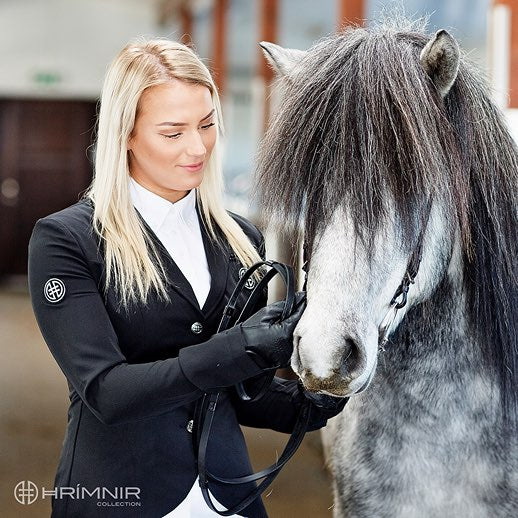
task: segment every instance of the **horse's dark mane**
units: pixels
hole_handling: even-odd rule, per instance
[[[389,210],[400,216],[404,240],[411,249],[424,217],[428,194],[444,202],[452,232],[458,231],[462,239],[468,320],[474,336],[485,349],[486,366],[500,383],[504,412],[509,422],[518,416],[518,354],[516,342],[518,315],[517,284],[517,223],[518,151],[476,68],[462,55],[457,80],[443,101],[419,62],[419,53],[429,39],[425,32],[381,25],[371,29],[355,28],[321,41],[309,51],[296,75],[280,82],[283,104],[263,141],[258,160],[258,182],[267,216],[282,220],[290,228],[304,221],[308,242],[339,205],[347,205],[359,236],[370,247]]]

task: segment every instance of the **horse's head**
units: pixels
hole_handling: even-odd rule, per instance
[[[433,204],[428,220],[425,215],[428,207],[423,207],[423,218],[416,217],[414,238],[407,241],[397,214],[386,218],[382,226],[376,231],[370,244],[366,243],[357,231],[348,208],[337,208],[329,222],[316,233],[312,247],[307,281],[308,305],[294,333],[295,345],[292,366],[308,390],[343,396],[361,392],[368,386],[374,375],[378,359],[379,346],[385,327],[390,324],[390,332],[394,331],[412,307],[430,296],[444,277],[453,258],[460,259],[452,230],[445,222],[445,216],[438,204]],[[406,279],[412,258],[419,269],[415,281],[410,285],[407,303],[396,312],[390,302],[400,303],[404,295],[395,297],[398,288]],[[456,261],[454,270],[457,275],[460,261]],[[422,238],[422,256],[419,251]]]
[[[361,28],[319,43],[305,54],[268,43],[262,43],[265,54],[279,74],[284,93],[282,108],[274,121],[264,142],[259,164],[260,179],[270,211],[283,210],[294,224],[304,223],[309,267],[307,283],[308,305],[295,331],[295,346],[292,365],[308,390],[343,396],[363,391],[372,380],[377,364],[380,329],[389,310],[391,300],[406,274],[410,259],[422,242],[422,258],[416,281],[410,289],[407,305],[398,312],[392,328],[396,328],[413,305],[429,296],[444,276],[454,254],[459,227],[451,216],[455,189],[448,174],[459,162],[458,142],[445,114],[445,98],[454,84],[459,70],[459,47],[447,31],[439,31],[430,40],[416,32],[400,33],[393,31],[371,34]]]

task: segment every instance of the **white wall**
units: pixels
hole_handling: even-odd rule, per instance
[[[518,143],[518,109],[508,109],[504,111],[509,130],[511,134],[516,142]]]
[[[107,64],[129,40],[140,35],[178,37],[177,26],[172,22],[166,27],[160,27],[157,22],[158,14],[158,0],[0,0],[0,97],[37,97],[94,99],[98,97]]]

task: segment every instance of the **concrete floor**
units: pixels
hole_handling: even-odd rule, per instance
[[[14,499],[14,486],[21,481],[32,481],[39,487],[52,488],[54,475],[66,423],[67,389],[65,379],[52,358],[40,334],[35,321],[28,296],[22,288],[5,288],[0,290],[0,344],[1,348],[0,377],[0,517],[5,518],[41,517],[50,516],[49,500],[38,499],[30,505],[21,505]],[[309,433],[300,449],[265,494],[264,501],[271,518],[324,518],[332,516],[332,498],[328,476],[322,458],[318,432]],[[247,429],[246,434],[253,461],[257,468],[270,464],[284,447],[286,436],[272,432]]]

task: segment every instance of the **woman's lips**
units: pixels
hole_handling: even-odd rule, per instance
[[[196,172],[200,170],[203,166],[203,161],[201,162],[193,164],[184,165],[180,166],[190,172]]]

